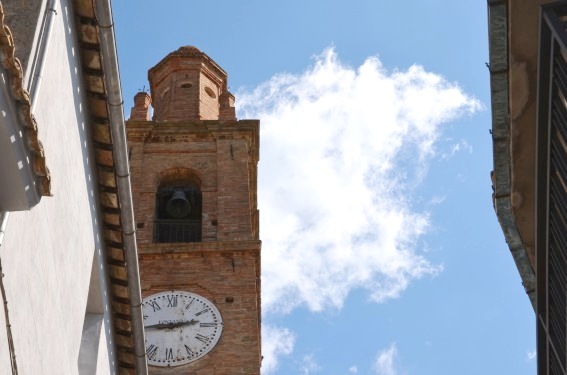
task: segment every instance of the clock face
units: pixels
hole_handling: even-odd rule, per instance
[[[182,291],[171,291],[154,294],[143,299],[143,309],[147,357],[149,365],[166,367],[182,365],[196,360],[207,354],[217,343],[221,337],[223,326],[222,318],[217,308],[208,300],[196,294]]]

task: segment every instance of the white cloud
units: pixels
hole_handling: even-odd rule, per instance
[[[439,205],[443,203],[445,201],[446,197],[447,196],[441,195],[435,195],[437,196],[433,196],[429,201],[429,204],[432,205]]]
[[[461,140],[460,142],[456,143],[451,146],[449,151],[443,153],[441,157],[441,159],[448,159],[460,152],[465,152],[471,155],[473,151],[473,147],[465,140]]]
[[[537,351],[535,350],[531,351],[528,351],[527,353],[527,357],[528,361],[530,361],[536,359],[537,355]]]
[[[376,57],[369,58],[356,70],[341,63],[332,48],[316,58],[315,65],[301,74],[279,74],[250,92],[237,92],[240,118],[261,118],[261,155],[259,179],[259,206],[261,214],[263,310],[288,312],[302,304],[315,312],[329,307],[339,308],[352,288],[367,288],[371,299],[379,302],[399,296],[412,280],[439,272],[441,267],[430,263],[419,250],[418,243],[431,225],[427,212],[416,211],[412,205],[412,195],[425,175],[430,161],[436,154],[436,142],[443,131],[443,125],[466,113],[471,113],[479,108],[478,102],[464,94],[459,87],[416,65],[405,71],[387,72]]]
[[[275,373],[278,367],[278,363],[282,357],[290,355],[293,351],[295,340],[295,335],[286,328],[281,328],[263,324],[262,327],[262,353],[263,357],[262,364],[262,373],[267,375]]]
[[[396,344],[392,343],[388,349],[385,349],[379,352],[376,358],[373,366],[375,371],[377,375],[397,375],[398,373],[396,368],[397,356],[398,356]]]
[[[358,372],[358,368],[355,366],[351,366],[348,370],[349,373],[352,374],[357,374]]]
[[[301,368],[301,373],[305,375],[315,374],[321,370],[321,368],[316,361],[313,354],[309,354],[304,356],[302,361]]]

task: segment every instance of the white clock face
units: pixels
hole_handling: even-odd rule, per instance
[[[182,365],[197,360],[209,352],[217,343],[221,337],[223,326],[222,318],[217,308],[208,300],[196,294],[182,291],[170,291],[155,294],[147,297],[143,300],[143,310],[148,364],[162,367]]]

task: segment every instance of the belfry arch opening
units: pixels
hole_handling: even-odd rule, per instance
[[[164,172],[157,189],[156,196],[153,242],[160,243],[200,242],[202,239],[202,202],[201,185],[199,179],[189,171],[185,169],[181,170],[177,169]]]

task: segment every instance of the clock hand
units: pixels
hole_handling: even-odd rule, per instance
[[[167,328],[171,328],[172,323],[163,323],[161,324],[156,324],[152,325],[144,326],[145,329],[158,329]]]
[[[192,319],[186,322],[183,322],[183,325],[190,326],[194,324],[199,323],[199,321],[194,319]]]
[[[159,329],[174,328],[182,326],[191,325],[198,323],[198,321],[193,319],[192,320],[183,322],[160,323],[158,324],[149,325],[144,327],[146,329]]]

